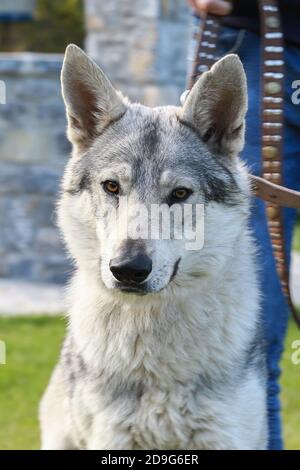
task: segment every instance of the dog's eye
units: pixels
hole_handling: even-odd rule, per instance
[[[173,200],[180,201],[186,200],[191,194],[193,192],[189,189],[179,187],[181,188],[177,188],[174,190],[173,191],[171,195]]]
[[[106,192],[112,194],[116,195],[119,194],[119,187],[118,183],[117,183],[113,181],[108,180],[103,183],[103,187]]]

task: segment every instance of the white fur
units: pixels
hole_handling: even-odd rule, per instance
[[[94,371],[105,369],[113,374],[119,374],[126,380],[143,380],[147,385],[140,404],[136,409],[130,400],[106,406],[101,403],[101,397],[93,390],[94,384],[87,384],[76,392],[72,412],[61,410],[57,416],[53,412],[52,401],[62,407],[67,398],[60,399],[57,388],[61,389],[62,378],[54,376],[42,405],[41,414],[43,437],[43,448],[63,448],[65,443],[79,446],[83,436],[89,449],[183,448],[188,449],[259,449],[266,448],[266,422],[265,391],[256,375],[250,370],[248,379],[228,395],[226,390],[220,389],[220,396],[211,395],[194,385],[195,376],[202,374],[217,379],[221,371],[230,367],[238,357],[256,326],[258,319],[258,292],[253,257],[253,246],[245,225],[237,235],[234,224],[225,224],[226,213],[215,204],[210,209],[206,226],[220,236],[219,242],[212,240],[213,252],[209,249],[210,241],[201,253],[204,277],[190,280],[188,273],[193,267],[182,264],[179,279],[159,294],[151,294],[141,298],[108,290],[94,273],[83,269],[78,271],[69,288],[70,307],[69,312],[70,328],[79,351]],[[85,425],[87,413],[95,417],[91,433]],[[70,414],[76,424],[70,429]],[[218,223],[218,232],[210,225]]]
[[[71,352],[80,356],[88,368],[87,378],[83,381],[78,376],[72,395],[68,389],[65,365],[61,360],[56,368],[41,404],[40,416],[42,432],[42,449],[86,448],[91,449],[265,449],[267,444],[266,409],[266,393],[263,373],[245,362],[244,354],[255,333],[259,319],[259,296],[255,263],[255,250],[247,225],[249,213],[249,186],[246,172],[237,159],[227,161],[244,196],[237,205],[229,205],[211,202],[205,208],[205,241],[203,249],[195,252],[185,250],[183,241],[169,240],[150,241],[147,247],[153,259],[153,267],[149,282],[152,292],[142,297],[123,293],[115,288],[108,266],[109,261],[119,249],[111,234],[112,226],[106,232],[98,227],[101,221],[94,209],[104,205],[99,183],[93,187],[93,203],[87,191],[77,195],[63,194],[60,201],[59,220],[69,251],[76,262],[76,272],[68,289],[69,307],[69,332],[75,348]],[[64,185],[68,187],[78,157],[76,153],[67,168]],[[112,389],[104,392],[100,385],[101,374],[112,380]],[[174,262],[181,257],[177,276],[169,283]],[[131,392],[130,385],[142,384],[142,393],[138,396]],[[127,389],[115,396],[116,383],[129,385]],[[242,363],[241,377],[235,375],[239,368]],[[166,111],[166,121],[171,121],[169,115],[172,111]],[[234,127],[242,124],[240,116]],[[185,118],[192,119],[185,109]],[[243,127],[237,139],[242,139]]]

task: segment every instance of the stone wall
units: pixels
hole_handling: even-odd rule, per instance
[[[178,104],[180,95],[185,88],[186,61],[189,26],[189,14],[186,0],[124,0],[120,2],[114,1],[85,0],[85,9],[87,30],[86,45],[87,52],[97,61],[118,87],[125,91],[131,99],[153,106],[163,104]]]
[[[0,54],[0,79],[6,83],[6,104],[0,104],[0,277],[13,277],[46,282],[62,282],[66,277],[67,265],[58,233],[54,225],[54,202],[58,192],[60,177],[70,149],[65,136],[65,114],[61,98],[59,78],[62,61],[62,55],[20,54]]]
[[[70,270],[55,224],[55,202],[59,188],[59,183],[70,148],[65,136],[65,114],[60,91],[59,77],[63,56],[50,54],[25,54],[0,54],[0,79],[6,83],[7,104],[0,104],[0,277],[25,279],[30,281],[63,282]],[[166,104],[177,104],[185,83],[186,51],[188,14],[185,0],[130,0],[114,1],[85,0],[87,30],[86,49],[101,65],[116,85],[132,98],[149,105]]]

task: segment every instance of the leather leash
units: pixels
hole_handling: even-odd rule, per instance
[[[266,212],[270,237],[277,271],[283,291],[295,321],[300,329],[300,319],[291,298],[289,283],[289,272],[285,248],[282,207],[300,208],[300,192],[289,189],[282,186],[283,141],[284,121],[283,113],[284,97],[284,57],[283,38],[279,8],[276,0],[258,0],[260,13],[262,41],[262,104],[261,108],[262,114],[261,148],[262,156],[262,177],[250,175],[252,184],[253,194],[262,199],[266,202]],[[219,59],[217,55],[217,46],[222,18],[208,14],[194,31],[193,37],[197,45],[191,73],[187,83],[189,91],[201,74],[209,70],[214,63]]]

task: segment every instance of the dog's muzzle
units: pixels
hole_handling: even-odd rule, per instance
[[[120,284],[119,286],[121,290],[132,292],[137,292],[145,290],[143,284],[150,274],[152,270],[152,261],[147,255],[143,254],[139,254],[132,258],[125,258],[122,256],[115,258],[111,260],[109,266],[113,276]]]

